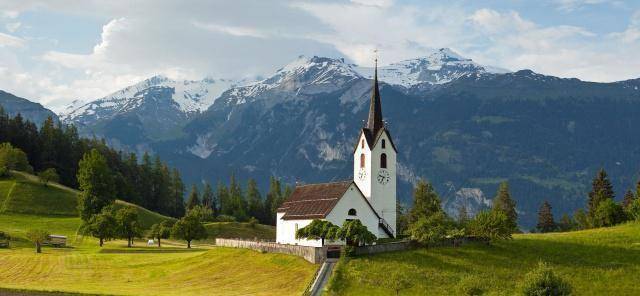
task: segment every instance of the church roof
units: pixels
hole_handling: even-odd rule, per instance
[[[370,106],[368,118],[366,127],[370,132],[373,136],[377,135],[378,131],[383,128],[384,125],[382,115],[381,102],[379,89],[378,85],[377,66],[377,58],[376,63],[372,91],[370,101]]]
[[[282,219],[287,220],[321,219],[326,217],[335,206],[353,182],[354,181],[343,181],[340,182],[313,184],[297,186],[289,198],[278,208],[277,212],[286,212]]]

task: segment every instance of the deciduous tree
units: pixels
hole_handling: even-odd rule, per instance
[[[110,205],[115,199],[114,183],[111,171],[104,156],[96,149],[92,149],[90,152],[85,154],[79,164],[78,176],[77,176],[81,191],[79,207],[81,217],[84,221],[88,221],[92,215],[100,213],[104,207]]]
[[[115,216],[117,224],[117,232],[121,238],[126,238],[128,242],[127,246],[131,248],[134,238],[142,236],[142,229],[139,223],[137,211],[134,207],[128,206],[117,210]]]
[[[188,213],[187,215],[176,222],[173,227],[171,233],[174,238],[183,240],[187,241],[187,247],[191,249],[191,241],[193,240],[206,238],[208,236],[207,232],[205,228],[202,224],[198,216]]]
[[[295,234],[296,239],[321,239],[321,245],[324,246],[325,238],[332,238],[336,235],[339,230],[339,227],[328,221],[324,220],[314,219],[311,223],[304,227],[299,229]]]
[[[164,222],[153,224],[149,232],[150,239],[151,238],[157,240],[157,243],[158,247],[161,247],[161,239],[165,239],[170,237],[171,232],[171,228],[172,228],[167,221],[162,221]]]
[[[29,240],[35,244],[36,252],[37,253],[41,253],[41,248],[42,244],[48,240],[49,233],[45,230],[39,229],[32,229],[32,230],[27,231],[26,236]]]
[[[105,240],[111,239],[117,237],[117,227],[118,225],[114,216],[113,215],[113,209],[110,207],[105,207],[101,213],[94,215],[87,221],[83,227],[85,232],[89,234],[94,237],[99,239],[99,246],[102,247]]]
[[[49,168],[45,170],[38,173],[38,176],[40,180],[45,187],[47,186],[49,182],[59,182],[59,177],[55,169],[53,168]]]
[[[512,225],[507,216],[501,211],[480,211],[470,222],[468,226],[468,231],[470,235],[486,239],[492,241],[507,239],[511,238],[512,229]]]

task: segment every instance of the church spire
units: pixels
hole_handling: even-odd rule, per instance
[[[375,61],[375,68],[373,84],[372,92],[370,100],[370,108],[366,127],[371,133],[374,137],[383,126],[381,104],[379,89],[378,85],[377,64],[377,55]]]

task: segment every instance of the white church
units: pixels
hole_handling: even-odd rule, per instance
[[[315,219],[326,220],[338,226],[342,226],[345,221],[359,219],[377,238],[391,238],[395,236],[396,230],[396,159],[397,151],[390,134],[383,121],[376,66],[370,103],[370,108],[366,126],[361,129],[358,139],[354,146],[353,159],[353,180],[297,186],[291,195],[277,211],[277,229],[276,242],[286,244],[320,247],[323,243],[319,240],[295,239],[295,232],[309,224]]]

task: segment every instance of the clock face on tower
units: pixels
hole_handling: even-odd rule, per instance
[[[388,171],[383,169],[381,169],[378,174],[377,176],[377,180],[379,184],[385,185],[389,182],[390,178],[390,175]]]
[[[363,168],[362,167],[359,171],[358,176],[359,180],[364,180],[366,178],[367,174],[365,169]]]

